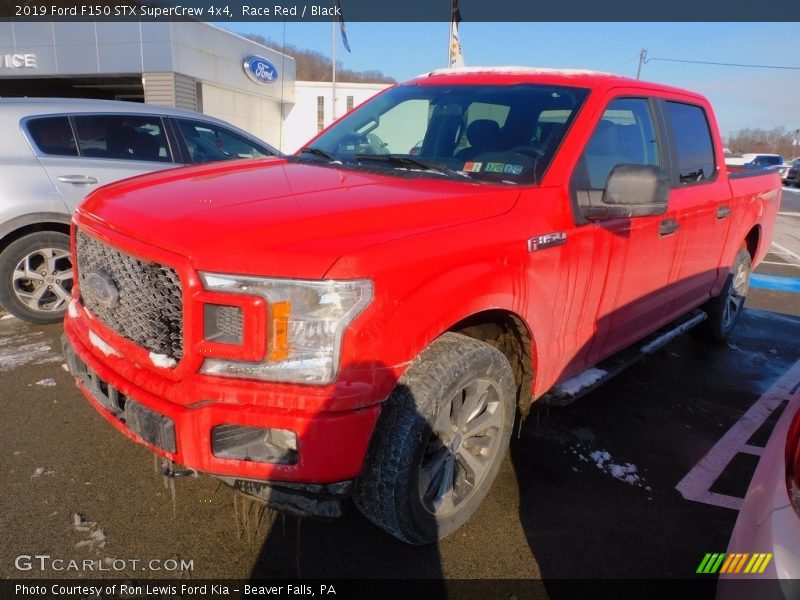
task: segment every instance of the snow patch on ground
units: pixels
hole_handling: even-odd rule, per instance
[[[638,474],[638,468],[634,465],[630,463],[625,463],[624,465],[613,463],[611,454],[606,451],[592,451],[589,456],[594,461],[597,468],[610,474],[615,478],[632,485],[636,484],[640,482],[640,478]]]
[[[557,386],[558,391],[568,395],[575,395],[585,388],[594,384],[608,374],[605,370],[595,368],[591,368]]]
[[[175,360],[163,354],[159,354],[151,352],[149,355],[151,361],[156,367],[163,368],[173,368],[177,364]]]
[[[619,463],[615,462],[611,454],[606,450],[599,450],[585,449],[579,444],[570,448],[571,452],[582,462],[593,462],[597,468],[613,477],[630,485],[643,488],[647,491],[652,491],[651,487],[645,484],[645,480],[641,475],[637,466],[629,462],[623,463]]]
[[[94,332],[90,331],[89,336],[90,343],[106,356],[120,356],[119,352],[98,336]]]
[[[51,378],[46,378],[48,379],[43,379],[36,382],[36,386],[37,385],[45,387],[53,387],[57,385],[55,379]]]
[[[34,328],[10,315],[4,315],[0,320],[3,324],[0,328],[0,373],[8,371],[30,364],[39,365],[54,362],[62,362],[63,358],[54,352],[45,333]]]
[[[7,348],[0,348],[0,371],[9,371],[30,363],[36,363],[50,357],[52,348],[45,344],[24,344],[19,346]]]

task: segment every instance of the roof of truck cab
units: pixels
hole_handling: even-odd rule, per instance
[[[419,75],[408,83],[423,84],[460,83],[465,84],[495,84],[542,83],[597,89],[608,89],[616,87],[635,87],[655,91],[661,91],[702,98],[700,94],[687,90],[656,83],[634,79],[611,73],[582,69],[568,69],[515,66],[478,66],[474,67],[445,68],[435,70]]]

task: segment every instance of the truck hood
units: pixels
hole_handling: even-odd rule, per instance
[[[347,170],[271,158],[183,168],[136,177],[106,186],[91,194],[78,209],[78,222],[84,220],[188,258],[196,269],[217,272],[299,278],[322,278],[337,259],[364,247],[501,214],[511,209],[520,192],[512,186],[486,185],[407,173],[392,177],[375,171]]]

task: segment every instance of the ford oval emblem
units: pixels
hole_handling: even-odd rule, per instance
[[[81,291],[87,298],[108,309],[112,309],[119,304],[119,292],[112,278],[106,273],[100,270],[93,269],[86,272],[81,281]]]
[[[243,67],[248,77],[253,81],[260,84],[268,84],[277,81],[278,77],[278,70],[271,62],[264,58],[259,56],[251,56],[244,59]]]

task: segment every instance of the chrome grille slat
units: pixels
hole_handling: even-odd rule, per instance
[[[81,303],[108,327],[134,343],[156,354],[162,354],[178,361],[183,357],[183,322],[182,289],[180,278],[174,269],[160,264],[141,260],[113,248],[78,230],[76,236],[76,249],[78,269],[78,280],[81,291]],[[119,302],[112,308],[106,307],[90,294],[84,294],[82,290],[86,274],[93,270],[100,271],[111,278],[119,294]]]

